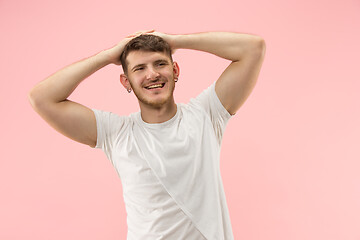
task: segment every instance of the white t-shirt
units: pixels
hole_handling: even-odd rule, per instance
[[[127,215],[128,232],[127,240],[183,239],[190,240],[230,240],[234,239],[220,172],[220,149],[222,137],[226,124],[231,117],[216,95],[214,83],[187,104],[177,104],[177,111],[175,116],[166,122],[154,124],[150,124],[143,121],[139,112],[126,116],[120,116],[113,113],[93,109],[96,117],[97,127],[97,147],[102,149],[117,171],[122,183],[124,199]]]

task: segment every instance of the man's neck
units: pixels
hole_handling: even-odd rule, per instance
[[[141,105],[140,104],[141,113],[141,117],[144,122],[149,123],[162,123],[167,121],[174,117],[177,111],[177,106],[174,101],[172,101],[162,106],[157,108]]]

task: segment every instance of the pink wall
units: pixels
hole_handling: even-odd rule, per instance
[[[171,33],[187,33],[218,30],[250,33],[262,36],[267,44],[266,57],[254,92],[228,125],[223,142],[221,168],[235,239],[266,240],[360,240],[360,75],[359,71],[360,35],[360,4],[359,0],[333,1],[288,1],[284,0],[268,1],[195,1],[191,0],[175,1],[59,1],[34,0],[30,1],[0,1],[1,57],[1,71],[0,104],[2,115],[1,121],[0,200],[0,239],[73,240],[126,239],[126,218],[121,183],[113,167],[102,152],[67,139],[48,126],[32,109],[27,99],[27,93],[35,84],[62,67],[112,46],[128,34],[139,30],[150,29]],[[126,114],[139,110],[134,95],[128,95],[118,81],[120,67],[108,66],[84,81],[71,98],[90,107]],[[177,87],[176,98],[178,102],[186,102],[216,80],[229,62],[210,55],[194,51],[179,50],[174,56],[181,68],[181,75]]]

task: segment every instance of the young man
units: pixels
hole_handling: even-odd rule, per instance
[[[151,31],[130,35],[115,46],[64,68],[36,85],[28,95],[34,109],[55,129],[69,138],[92,147],[101,148],[117,170],[122,182],[127,214],[128,232],[127,239],[185,239],[189,240],[210,239],[234,239],[220,173],[219,162],[221,140],[226,124],[245,101],[255,86],[265,54],[265,44],[263,39],[255,35],[224,32],[212,32],[182,35],[172,35]],[[111,63],[122,66],[124,71],[120,78],[121,83],[129,93],[133,91],[139,101],[140,111],[127,116],[119,116],[110,112],[91,109],[67,99],[77,86],[89,75]],[[173,93],[179,74],[179,65],[173,61],[171,54],[175,49],[193,49],[207,52],[232,61],[216,82],[187,104],[175,103]],[[201,79],[191,79],[187,81],[201,81]]]

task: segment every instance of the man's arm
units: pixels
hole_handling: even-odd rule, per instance
[[[90,57],[69,65],[55,73],[36,85],[28,94],[30,102],[35,111],[51,126],[59,132],[68,137],[74,140],[92,147],[96,146],[97,137],[96,120],[93,111],[85,106],[67,99],[79,84],[86,78],[98,70],[112,63],[120,66],[120,56],[126,43],[142,32],[140,32],[124,39],[112,48],[103,51]]]
[[[201,33],[185,35],[165,35],[164,37],[174,49],[191,49],[203,51],[214,54],[218,56],[232,61],[216,82],[215,90],[221,102],[230,114],[235,114],[249,96],[255,85],[263,62],[266,48],[264,40],[261,37],[253,35],[227,32],[209,32],[205,33]]]

